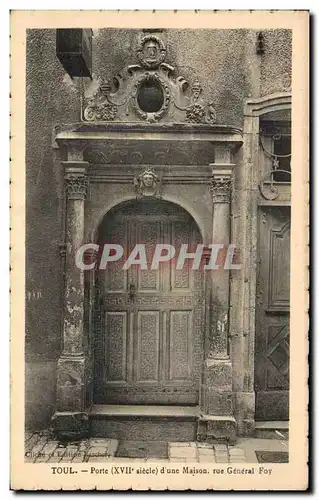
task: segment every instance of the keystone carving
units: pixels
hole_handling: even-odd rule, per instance
[[[158,176],[155,172],[153,168],[146,168],[141,174],[134,178],[133,182],[135,187],[136,191],[138,197],[153,196],[158,196],[159,188],[160,184],[160,180]]]

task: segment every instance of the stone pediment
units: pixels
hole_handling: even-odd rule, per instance
[[[154,123],[158,122],[185,123],[207,123],[212,124],[216,122],[216,115],[213,103],[204,97],[202,88],[199,81],[187,82],[183,76],[176,75],[174,67],[165,62],[166,54],[166,47],[159,37],[152,35],[146,35],[140,41],[136,56],[136,64],[128,65],[120,74],[114,75],[112,83],[108,81],[100,81],[97,89],[92,96],[84,98],[82,104],[82,120],[86,122],[139,122]]]

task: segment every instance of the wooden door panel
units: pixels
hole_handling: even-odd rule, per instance
[[[185,380],[189,381],[193,372],[192,367],[192,338],[191,340],[192,332],[192,311],[170,311],[169,345],[169,380],[174,381],[181,381]]]
[[[170,289],[178,291],[179,290],[187,290],[191,288],[192,284],[192,280],[193,274],[190,269],[190,260],[186,258],[184,265],[182,269],[176,269],[176,263],[177,259],[176,257],[179,253],[181,245],[187,243],[188,248],[195,246],[194,237],[192,233],[191,228],[182,221],[177,221],[171,224],[171,239],[170,243],[175,246],[176,250],[176,254],[175,259],[171,262],[170,269]]]
[[[200,241],[200,235],[194,222],[186,212],[175,214],[174,209],[163,214],[163,204],[157,208],[155,204],[142,203],[139,211],[136,205],[130,209],[117,212],[104,227],[104,240],[125,245],[127,255],[136,244],[145,244],[148,269],[143,270],[138,266],[133,266],[127,271],[121,270],[123,263],[113,263],[105,270],[99,271],[96,285],[99,291],[99,308],[103,310],[104,324],[97,323],[95,346],[95,402],[99,404],[197,404],[198,400],[203,350],[203,280],[201,271],[191,271],[188,259],[183,270],[175,271],[176,262],[161,264],[157,270],[150,269],[156,243],[170,243],[178,247],[183,243],[187,243],[192,251]]]
[[[289,402],[289,301],[290,279],[290,212],[288,207],[269,207],[261,210],[259,216],[260,225],[259,232],[259,266],[257,276],[256,336],[255,343],[255,380],[256,402],[256,420],[286,420],[289,416],[288,406]]]
[[[137,311],[137,330],[136,361],[136,382],[148,382],[157,383],[159,379],[160,347],[159,316],[159,311]]]
[[[116,261],[108,263],[103,274],[105,278],[105,289],[110,293],[126,293],[128,281],[128,272],[122,270],[125,259],[125,254],[122,258]],[[103,243],[122,245],[123,249],[129,249],[129,238],[130,234],[127,225],[127,221],[122,218],[117,218],[109,228],[109,233]]]
[[[148,266],[148,270],[144,270],[139,266],[137,266],[137,291],[143,292],[152,291],[160,291],[160,267],[156,270],[150,269],[152,262],[152,258],[154,254],[156,244],[161,242],[161,227],[159,221],[149,222],[143,221],[138,224],[137,237],[138,243],[145,244],[146,250],[146,258]]]
[[[106,354],[105,358],[106,376],[109,381],[124,382],[126,381],[126,365],[127,325],[127,311],[113,311],[111,312],[106,312],[105,319],[105,331],[107,332],[106,341]]]

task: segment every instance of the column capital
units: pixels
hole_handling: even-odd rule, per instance
[[[65,168],[65,173],[66,191],[68,199],[85,199],[87,191],[88,184],[88,180],[86,175],[88,164],[88,162],[81,161],[71,162],[62,162],[63,167]]]
[[[88,185],[88,181],[87,177],[83,176],[79,177],[81,176],[76,177],[72,176],[73,177],[66,177],[66,190],[68,199],[82,199],[84,200],[86,196]]]
[[[217,165],[211,164],[212,168],[212,176],[210,180],[209,187],[210,192],[212,196],[214,203],[230,203],[232,186],[233,171],[234,165],[230,164],[221,165]]]

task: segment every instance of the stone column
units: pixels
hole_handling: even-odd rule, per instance
[[[236,183],[236,189],[233,204],[233,221],[232,228],[233,236],[241,252],[242,270],[233,273],[230,293],[231,301],[230,330],[232,367],[233,371],[234,410],[237,423],[237,434],[247,436],[254,434],[255,422],[254,361],[256,293],[256,276],[258,256],[257,249],[259,174],[258,166],[259,150],[259,116],[252,116],[251,106],[245,106],[243,141],[243,147],[238,153]]]
[[[84,271],[77,267],[75,261],[75,256],[78,249],[83,243],[84,233],[84,205],[87,189],[87,180],[86,173],[88,162],[80,161],[69,161],[64,163],[67,202],[66,207],[66,252],[65,275],[64,310],[62,343],[62,353],[58,361],[57,372],[57,392],[56,411],[52,419],[53,429],[62,437],[73,437],[83,435],[88,431],[88,423],[86,390],[88,361],[87,352],[86,333],[84,327]]]
[[[220,166],[212,165],[212,176],[210,186],[210,190],[214,207],[213,218],[213,244],[219,243],[224,245],[224,249],[220,250],[220,254],[224,257],[219,265],[219,269],[211,270],[212,292],[211,306],[212,326],[210,341],[210,345],[209,358],[223,360],[229,359],[228,348],[229,281],[230,277],[229,270],[224,268],[224,262],[226,254],[226,250],[230,242],[230,209],[232,178],[232,167],[228,165]]]
[[[202,427],[207,440],[223,440],[234,441],[236,436],[236,423],[233,416],[232,369],[228,346],[229,302],[229,271],[223,268],[225,259],[221,259],[218,269],[206,269],[206,302],[208,306],[206,310],[206,338],[205,355],[204,378],[202,397],[202,404],[204,412]],[[213,208],[213,227],[212,244],[224,244],[225,250],[230,242],[230,209],[233,165],[230,161],[230,149],[226,146],[221,146],[215,153],[215,162],[212,166],[212,176],[209,188],[212,196]],[[225,255],[226,251],[222,249],[218,252]]]

